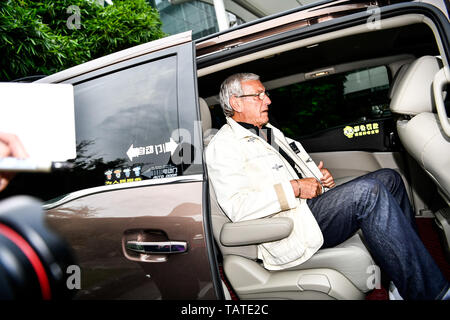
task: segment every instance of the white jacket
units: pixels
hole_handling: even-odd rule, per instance
[[[276,217],[290,217],[294,223],[293,232],[286,238],[281,240],[258,245],[258,257],[263,260],[265,269],[278,270],[288,268],[302,263],[309,259],[323,244],[323,237],[320,229],[305,200],[295,197],[290,180],[299,178],[296,173],[280,153],[263,139],[244,128],[232,119],[227,117],[227,122],[212,139],[206,149],[205,153],[209,177],[216,194],[217,200],[224,211],[233,222],[254,219]],[[303,148],[300,143],[285,137],[281,131],[268,124],[273,133],[272,140],[286,152],[295,162],[298,170],[302,173],[303,177],[314,177],[319,179],[323,176],[320,171]],[[295,153],[288,144],[294,142],[299,153]]]

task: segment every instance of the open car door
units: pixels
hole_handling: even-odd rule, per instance
[[[74,86],[77,153],[73,171],[40,177],[46,181],[46,196],[54,197],[45,203],[50,226],[66,239],[73,249],[81,271],[81,287],[75,297],[81,299],[219,299],[222,291],[217,291],[218,276],[212,246],[208,238],[209,222],[205,220],[206,213],[204,191],[207,187],[203,172],[201,130],[195,123],[199,119],[196,86],[195,52],[190,32],[158,40],[103,57],[45,78],[38,82],[70,83]]]

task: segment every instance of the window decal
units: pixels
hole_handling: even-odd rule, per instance
[[[350,139],[354,137],[379,134],[379,124],[375,122],[376,123],[362,124],[363,125],[348,126],[344,127],[343,132],[346,137]]]
[[[135,167],[129,167],[122,169],[118,168],[114,169],[109,169],[104,172],[105,178],[106,176],[105,185],[109,185],[125,183],[140,181],[142,180],[141,173],[141,169],[140,165]]]
[[[169,164],[168,165],[156,166],[152,167],[144,172],[143,175],[148,178],[153,179],[158,179],[163,178],[174,177],[178,176],[178,171],[177,167]]]
[[[133,143],[129,148],[126,153],[131,162],[133,159],[138,157],[141,156],[152,154],[156,154],[157,155],[161,153],[163,153],[170,152],[172,156],[174,152],[177,149],[178,145],[171,137],[169,142],[168,142],[156,145],[150,145],[142,147],[134,147]]]

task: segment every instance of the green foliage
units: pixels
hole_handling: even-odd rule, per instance
[[[296,139],[310,135],[313,135],[322,130],[330,129],[334,127],[356,123],[370,119],[374,119],[390,115],[388,93],[389,85],[385,85],[363,89],[349,93],[345,93],[345,84],[348,78],[354,71],[346,73],[337,74],[308,81],[297,83],[276,89],[270,91],[272,103],[270,111],[273,116],[270,120],[276,125],[278,121],[284,125],[279,127],[286,135]]]
[[[114,5],[102,6],[98,0],[55,0],[41,1],[9,0],[0,2],[0,53],[2,58],[0,64],[0,81],[11,80],[26,76],[37,74],[50,74],[104,55],[157,39],[165,36],[161,29],[162,25],[157,10],[153,9],[145,0],[114,0]]]
[[[291,137],[297,138],[306,134],[314,132],[340,124],[344,115],[336,111],[342,109],[345,105],[343,91],[344,89],[343,84],[345,79],[345,75],[340,75],[332,79],[328,78],[319,79],[312,81],[304,82],[277,89],[270,92],[273,105],[270,109],[275,118],[283,122],[282,132]]]

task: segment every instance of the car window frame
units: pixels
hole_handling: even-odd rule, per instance
[[[260,39],[239,45],[234,46],[227,49],[205,55],[198,58],[197,67],[199,70],[206,69],[218,64],[240,58],[250,54],[297,41],[326,34],[331,32],[358,26],[365,24],[370,16],[366,11],[345,15],[341,17],[304,27],[279,33]],[[381,20],[409,14],[419,14],[423,15],[431,20],[440,38],[435,40],[439,46],[446,55],[446,59],[450,60],[450,25],[447,18],[441,10],[430,4],[425,3],[407,2],[380,7],[380,18]]]
[[[182,128],[181,125],[186,125],[187,119],[182,121],[182,117],[189,115],[191,120],[199,120],[200,116],[198,110],[198,99],[194,42],[186,42],[175,46],[152,52],[91,71],[84,74],[55,83],[73,84],[73,86],[114,73],[175,55],[180,55],[177,60],[177,102],[178,128]],[[100,186],[83,188],[79,190],[75,190],[58,196],[45,202],[45,208],[50,209],[69,201],[95,193],[128,188],[140,187],[148,185],[157,185],[181,182],[203,181],[205,165],[201,155],[203,152],[203,146],[201,142],[201,134],[195,126],[191,126],[192,136],[196,136],[197,140],[192,140],[199,143],[196,147],[200,153],[196,160],[201,162],[196,170],[185,175],[181,175],[174,177],[155,179],[150,179],[141,181],[112,185],[104,185]],[[187,88],[181,89],[178,85],[180,80],[186,83],[191,83],[192,89]],[[194,82],[186,71],[190,66],[195,80]],[[185,106],[186,101],[189,101],[189,107]],[[180,64],[180,59],[186,62]],[[191,112],[195,110],[198,112]]]
[[[177,64],[177,100],[178,128],[185,128],[191,133],[196,151],[195,158],[199,165],[196,169],[188,174],[175,177],[145,180],[136,182],[87,188],[71,192],[48,201],[42,207],[46,210],[50,210],[70,201],[83,197],[98,193],[116,190],[178,183],[203,182],[202,198],[203,206],[202,212],[206,249],[209,261],[209,266],[216,296],[220,300],[224,299],[223,287],[221,282],[214,240],[212,233],[212,227],[210,215],[209,189],[203,151],[203,137],[200,122],[200,115],[198,97],[196,50],[194,42],[190,41],[152,52],[107,66],[64,80],[55,83],[66,83],[76,85],[109,74],[171,56],[178,55]]]

